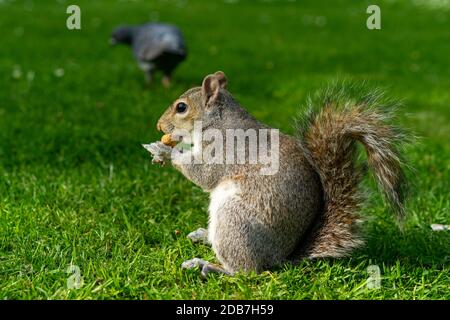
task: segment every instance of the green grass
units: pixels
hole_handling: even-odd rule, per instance
[[[427,1],[378,1],[382,11],[382,30],[370,31],[365,27],[367,1],[322,1],[240,1],[233,3],[222,1],[77,1],[82,11],[82,31],[69,31],[65,27],[67,1],[0,1],[0,27],[2,34],[0,57],[0,299],[388,299],[450,299],[449,232],[431,232],[430,223],[450,223],[450,3],[443,0],[443,7],[421,5]],[[139,145],[161,138],[155,127],[156,121],[169,103],[189,87],[200,84],[204,76],[219,69],[227,73],[230,90],[258,119],[292,134],[292,118],[305,103],[308,96],[337,78],[385,87],[391,97],[404,100],[399,122],[421,137],[417,143],[407,148],[406,155],[414,169],[410,176],[413,186],[407,208],[409,216],[402,230],[396,226],[372,183],[367,184],[371,195],[365,206],[367,245],[346,259],[305,262],[295,267],[285,267],[258,275],[213,276],[204,282],[197,271],[180,270],[181,261],[197,256],[214,261],[213,252],[206,246],[193,244],[185,238],[189,232],[207,223],[207,195],[174,170],[151,165],[149,154]],[[144,78],[125,47],[110,48],[107,44],[110,31],[116,24],[144,22],[150,18],[177,23],[185,31],[190,57],[176,72],[174,86],[168,91],[158,84],[149,90],[144,87]],[[67,269],[71,263],[80,267],[84,283],[80,289],[66,289]],[[367,267],[374,264],[380,267],[382,276],[381,289],[366,289]],[[54,75],[57,68],[65,69],[62,78]]]

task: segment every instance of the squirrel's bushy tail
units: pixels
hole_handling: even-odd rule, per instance
[[[362,143],[367,155],[367,161],[373,172],[378,184],[391,204],[394,212],[401,216],[405,213],[403,207],[405,183],[398,147],[407,137],[390,123],[396,105],[388,103],[384,106],[380,92],[361,94],[360,88],[341,86],[330,87],[319,101],[320,109],[315,108],[318,104],[310,103],[309,110],[303,117],[299,127],[303,145],[310,161],[319,174],[324,190],[324,212],[313,225],[303,248],[303,256],[312,258],[323,257],[339,257],[347,254],[364,242],[358,237],[357,227],[359,220],[358,212],[362,199],[358,186],[362,177],[363,167],[356,164],[357,148],[356,142]],[[357,98],[352,98],[352,90],[357,92]]]

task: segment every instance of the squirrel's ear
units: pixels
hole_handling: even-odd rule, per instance
[[[204,104],[207,106],[215,102],[217,98],[219,93],[220,85],[219,81],[216,77],[215,75],[209,75],[204,78],[202,85],[202,92],[204,99]]]
[[[221,88],[225,89],[227,86],[227,79],[225,73],[221,71],[216,71],[214,75],[217,79],[219,81],[220,87]]]
[[[225,75],[222,71],[217,71],[215,74],[209,75],[204,78],[202,85],[202,91],[204,98],[205,106],[215,102],[218,96],[220,88],[224,88],[225,90],[227,83],[227,79]]]

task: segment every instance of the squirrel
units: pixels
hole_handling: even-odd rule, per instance
[[[363,200],[359,187],[366,166],[358,164],[355,159],[358,151],[357,141],[364,147],[367,155],[366,161],[398,218],[404,216],[405,188],[406,184],[401,157],[398,146],[405,141],[405,136],[390,123],[392,116],[391,110],[383,110],[381,102],[369,95],[359,101],[343,100],[332,93],[318,107],[312,108],[303,116],[297,137],[279,133],[278,149],[279,169],[275,174],[260,174],[261,164],[203,163],[184,161],[188,155],[198,152],[198,145],[208,146],[208,141],[192,138],[192,148],[175,154],[173,148],[159,141],[145,146],[157,161],[169,162],[188,179],[210,194],[208,229],[201,228],[187,235],[194,241],[204,240],[210,244],[220,264],[216,264],[196,258],[183,262],[182,268],[200,268],[202,277],[211,272],[218,272],[231,275],[237,272],[260,272],[288,263],[297,263],[303,259],[344,257],[363,244],[359,226],[362,219],[358,213]],[[157,129],[165,134],[174,134],[178,129],[193,132],[196,120],[202,122],[202,133],[212,128],[222,133],[229,129],[258,130],[271,128],[252,117],[236,100],[227,89],[227,78],[223,72],[219,71],[205,77],[201,87],[195,87],[187,91],[168,107],[157,123]]]

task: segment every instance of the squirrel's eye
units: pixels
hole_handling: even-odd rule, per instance
[[[187,104],[183,102],[179,102],[176,106],[176,112],[179,113],[184,113],[187,109]]]

